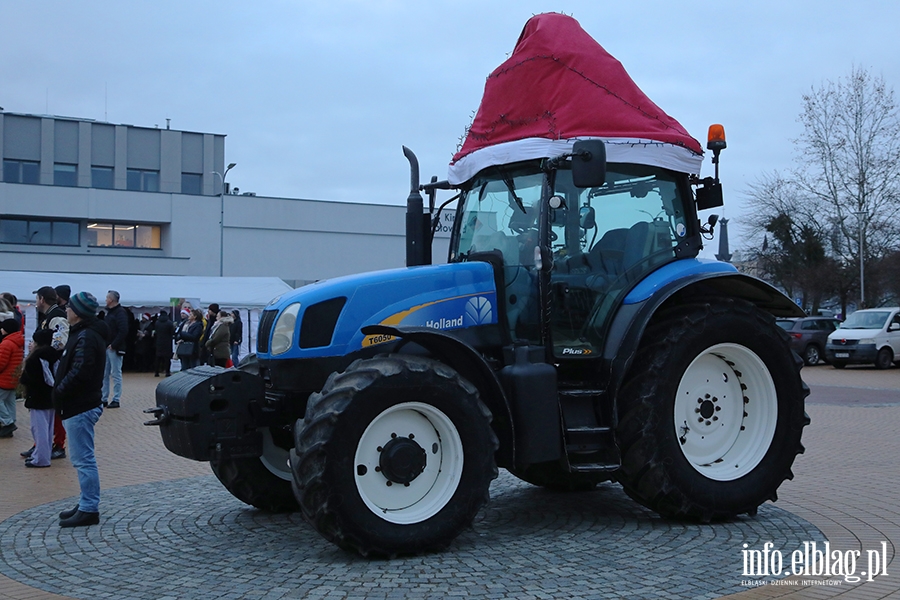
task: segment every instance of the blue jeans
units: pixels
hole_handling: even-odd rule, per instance
[[[93,409],[63,420],[64,425],[68,435],[69,455],[72,464],[76,469],[81,492],[78,508],[83,512],[98,513],[100,497],[100,480],[94,452],[94,426],[99,419],[103,411],[101,407]]]
[[[109,391],[109,381],[111,376],[113,383],[113,395],[112,402],[120,402],[122,389],[122,366],[123,356],[114,350],[107,348],[106,353],[106,362],[102,388],[101,397],[104,402],[108,401]]]
[[[237,367],[239,363],[240,351],[240,344],[232,344],[231,356],[234,367]]]

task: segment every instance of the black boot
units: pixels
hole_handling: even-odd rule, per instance
[[[93,525],[99,523],[99,513],[89,512],[84,512],[78,509],[75,514],[69,518],[60,520],[59,525],[61,528],[85,526]]]
[[[59,517],[61,520],[70,518],[74,516],[78,511],[78,504],[76,504],[74,508],[63,511],[59,513]]]

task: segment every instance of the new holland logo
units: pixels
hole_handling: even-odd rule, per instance
[[[465,307],[465,320],[466,326],[470,326],[488,324],[493,321],[493,308],[491,303],[487,297],[477,296],[468,300]]]

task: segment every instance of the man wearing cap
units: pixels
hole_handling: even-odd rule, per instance
[[[68,340],[69,330],[69,323],[66,317],[65,303],[61,303],[60,293],[64,294],[65,302],[69,301],[70,289],[68,285],[61,285],[56,288],[44,286],[34,292],[36,296],[36,308],[39,314],[38,329],[50,329],[53,333],[51,347],[60,353],[65,347]],[[54,437],[52,449],[52,459],[66,458],[66,432],[62,421],[57,413],[54,423]],[[26,457],[32,456],[33,448],[21,454]],[[29,352],[33,351],[33,343],[29,344]]]
[[[122,390],[122,364],[125,351],[125,344],[129,326],[129,318],[124,307],[119,304],[120,296],[116,290],[110,290],[106,297],[107,314],[104,320],[109,328],[109,343],[106,353],[106,363],[105,372],[103,377],[102,398],[103,405],[109,408],[119,408]],[[113,382],[113,393],[112,400],[108,402],[110,377]]]
[[[36,296],[36,308],[39,314],[38,328],[50,329],[54,332],[52,344],[53,348],[60,351],[65,347],[68,337],[69,326],[66,317],[65,309],[58,306],[58,296],[55,289],[50,286],[43,286],[34,292]]]
[[[94,451],[94,426],[102,414],[101,393],[107,353],[108,328],[105,323],[96,317],[99,306],[95,297],[87,292],[79,292],[71,297],[67,310],[67,319],[71,326],[68,342],[59,360],[52,396],[54,407],[60,415],[68,432],[70,459],[77,472],[81,494],[78,505],[72,509],[60,513],[60,527],[73,527],[93,525],[99,523],[100,482]]]

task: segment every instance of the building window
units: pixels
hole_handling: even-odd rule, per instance
[[[155,192],[159,191],[159,172],[155,171],[132,169],[127,169],[127,190]]]
[[[39,184],[39,163],[34,161],[26,161],[3,159],[3,181],[10,183],[18,183]]]
[[[114,189],[114,171],[112,167],[106,167],[92,166],[91,172],[92,174],[92,182],[91,187],[95,188],[110,189]]]
[[[155,249],[161,248],[160,241],[160,226],[152,225],[117,223],[89,223],[87,227],[88,233],[88,245],[94,247],[144,248]]]
[[[202,191],[201,186],[202,182],[202,178],[200,174],[192,173],[182,173],[182,185],[181,192],[184,194],[201,195]]]
[[[22,219],[11,219],[3,218],[0,222],[0,242],[11,244],[24,244],[74,246],[80,245],[80,227],[78,222]]]
[[[58,163],[54,165],[54,185],[59,186],[66,186],[73,187],[77,185],[77,166],[72,164],[64,164]]]

